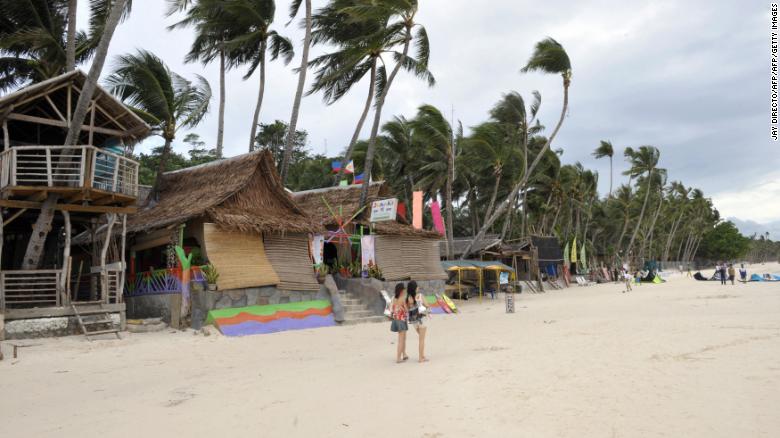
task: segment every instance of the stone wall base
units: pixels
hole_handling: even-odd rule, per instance
[[[51,337],[78,335],[82,334],[76,316],[64,316],[62,317],[35,318],[6,321],[4,327],[4,331],[5,339],[25,339]],[[110,316],[115,324],[120,324],[120,313],[111,313]]]

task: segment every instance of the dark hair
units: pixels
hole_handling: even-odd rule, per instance
[[[412,280],[408,282],[407,287],[408,293],[413,296],[416,296],[417,292],[418,285],[417,285],[416,281]]]
[[[394,295],[395,299],[399,299],[401,295],[401,294],[405,289],[405,287],[403,283],[397,283],[395,287],[395,290]]]

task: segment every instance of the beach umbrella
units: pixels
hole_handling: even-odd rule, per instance
[[[578,261],[577,246],[576,237],[575,237],[572,244],[571,255],[571,263],[575,263]]]

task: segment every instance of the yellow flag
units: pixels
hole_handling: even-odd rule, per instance
[[[570,259],[572,263],[576,263],[578,261],[577,256],[577,249],[576,236],[573,241],[571,252],[571,259]]]

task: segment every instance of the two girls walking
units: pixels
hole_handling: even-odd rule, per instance
[[[408,287],[408,293],[403,283],[398,283],[395,287],[394,299],[391,304],[391,331],[398,333],[397,351],[396,356],[397,363],[401,363],[409,359],[406,353],[406,336],[410,323],[416,330],[418,335],[419,343],[418,351],[419,357],[419,362],[425,362],[428,360],[424,353],[427,328],[424,323],[425,313],[424,315],[423,295],[417,292],[417,285],[415,281],[410,281]]]

